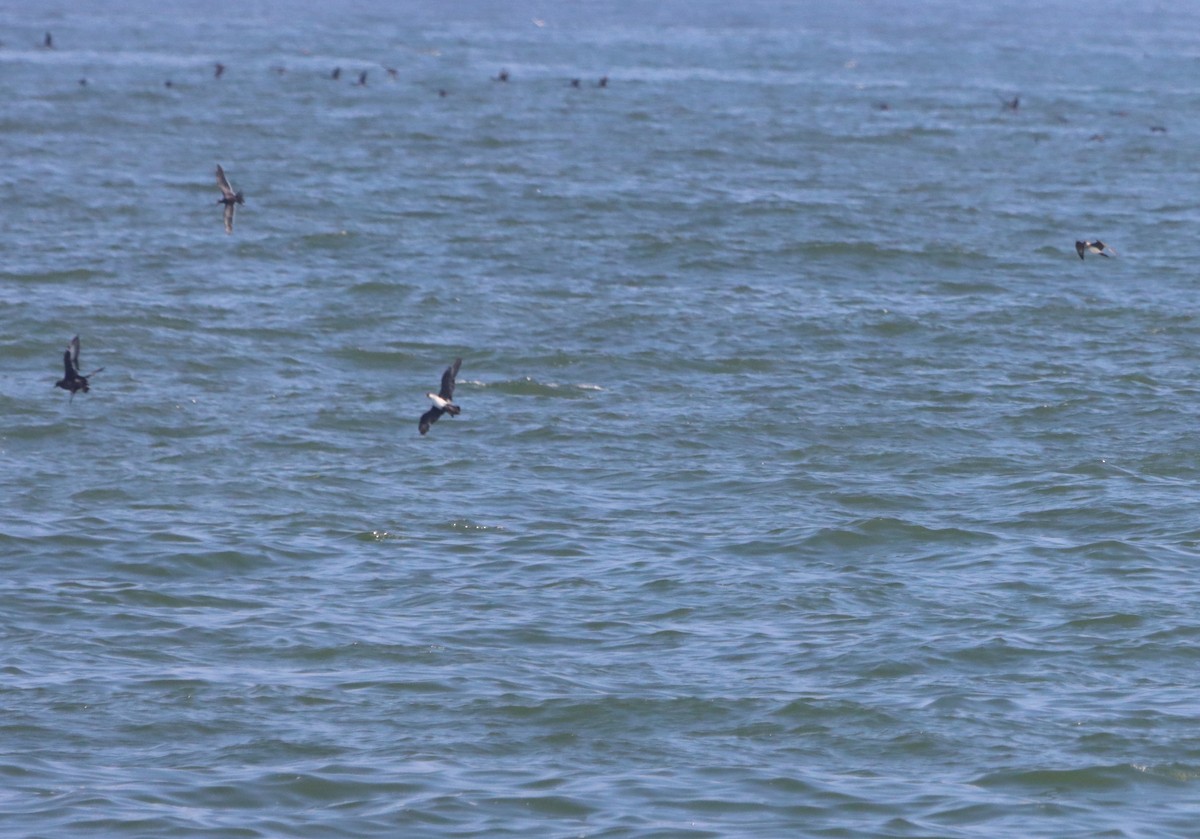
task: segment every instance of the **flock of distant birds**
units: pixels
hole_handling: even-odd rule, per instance
[[[418,423],[419,434],[425,435],[433,424],[443,415],[458,416],[462,409],[452,401],[456,379],[463,360],[457,357],[442,375],[439,391],[425,394],[433,403],[431,408],[420,416]],[[56,387],[69,391],[72,399],[77,391],[89,392],[89,378],[105,369],[100,367],[85,376],[79,371],[80,341],[77,334],[70,341],[64,355],[64,377],[56,383]],[[233,189],[222,167],[219,163],[216,167],[217,184],[223,196],[216,201],[223,206],[224,232],[232,234],[236,206],[245,204],[244,193]],[[1116,255],[1116,250],[1099,240],[1076,240],[1075,249],[1081,261],[1088,254],[1110,257]],[[1020,107],[1020,95],[1010,98],[1002,97],[1002,107],[1015,113]],[[493,81],[505,83],[511,79],[507,69],[501,69]],[[362,69],[354,85],[366,87],[368,71]],[[220,80],[226,69],[223,63],[217,62],[214,66],[214,77]],[[49,50],[54,47],[52,33],[46,31],[42,45]],[[606,74],[598,80],[597,86],[604,89],[609,85],[609,79]],[[341,79],[341,68],[336,66],[329,77],[334,80]],[[580,77],[569,80],[570,87],[580,88],[582,84]],[[1166,133],[1166,127],[1155,125],[1150,130],[1155,133]],[[394,80],[398,74],[397,69],[387,67],[386,72]],[[880,110],[890,110],[889,103],[881,102],[875,106]],[[438,94],[443,97],[447,95],[446,89],[439,89]],[[87,79],[80,79],[80,85],[87,85]],[[283,72],[283,68],[276,68],[276,72]],[[173,84],[168,80],[165,84],[169,87]]]
[[[362,69],[353,85],[360,87],[367,87],[368,71]],[[227,68],[225,64],[217,61],[214,65],[214,78],[219,79],[223,76]],[[508,82],[510,78],[509,70],[502,68],[492,80],[498,82]],[[47,31],[44,36],[42,46],[47,49],[54,49],[54,43],[52,33]],[[334,81],[341,80],[342,70],[341,66],[335,66],[331,72],[329,78]],[[399,69],[392,67],[384,67],[388,77],[394,81],[399,77]],[[598,79],[596,86],[600,88],[608,87],[609,77],[605,75]],[[582,88],[582,78],[576,77],[569,80],[569,85],[574,88]],[[447,97],[448,91],[444,88],[439,88],[437,92],[440,97]],[[281,75],[287,72],[285,67],[277,67],[273,68],[276,73]],[[79,78],[79,85],[86,87],[89,83],[87,77]],[[165,87],[171,88],[175,85],[172,80],[168,79],[164,83]]]
[[[453,400],[456,379],[462,363],[462,358],[456,358],[443,373],[438,391],[425,393],[433,404],[418,420],[418,432],[424,436],[442,415],[458,416],[462,410]],[[63,358],[64,376],[54,385],[69,392],[71,402],[77,392],[89,393],[91,377],[104,370],[103,366],[84,376],[80,367],[80,339],[77,334],[69,342]],[[223,217],[225,232],[232,235],[236,207],[245,204],[244,193],[233,188],[219,163],[216,167],[216,180],[222,196],[216,201],[223,206]],[[511,79],[508,69],[501,69],[493,81],[505,83]],[[214,66],[214,78],[220,79],[228,68],[218,61]],[[42,47],[49,49],[55,48],[52,33],[46,31]],[[366,86],[369,71],[361,70],[354,86]],[[597,86],[604,89],[609,85],[609,79],[606,74],[598,80]],[[335,67],[329,76],[333,80],[339,80],[342,72],[340,67]],[[569,80],[570,87],[578,88],[583,85],[580,77]],[[387,66],[386,71],[391,79],[398,77],[398,70]],[[445,97],[448,91],[439,88],[439,96]],[[79,85],[87,86],[87,78],[82,78]],[[164,85],[171,88],[173,84],[169,79]],[[282,68],[276,68],[277,72],[282,72]]]

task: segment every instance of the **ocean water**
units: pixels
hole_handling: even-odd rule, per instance
[[[1200,833],[1200,517],[1200,327],[1197,280],[1200,173],[1200,11],[1166,4],[796,2],[275,4],[60,1],[0,6],[0,413],[0,835],[91,837],[1184,837]],[[459,416],[416,433],[425,395],[457,356]],[[53,386],[74,333],[94,387],[72,398]],[[247,199],[226,236],[213,171],[218,162]],[[1100,237],[1119,255],[1078,260],[1073,243]]]

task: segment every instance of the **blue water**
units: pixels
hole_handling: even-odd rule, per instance
[[[1200,13],[1146,3],[882,3],[446,4],[84,3],[0,7],[0,227],[0,833],[7,836],[232,837],[555,836],[612,837],[1187,837],[1200,821],[1200,584],[1197,265]],[[416,433],[426,396],[457,356],[459,415]],[[84,372],[103,366],[86,395],[54,389],[71,335],[81,335]],[[213,171],[219,162],[247,199],[226,236]],[[1119,256],[1076,258],[1074,241],[1102,238]]]

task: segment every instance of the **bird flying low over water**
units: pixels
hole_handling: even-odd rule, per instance
[[[235,192],[230,185],[221,166],[218,164],[216,168],[217,183],[223,195],[217,202],[224,205],[224,226],[227,234],[232,234],[235,205],[245,204],[243,193],[239,191]]]
[[[1078,255],[1082,261],[1085,257],[1085,253],[1097,254],[1106,257],[1115,256],[1117,251],[1098,240],[1075,241],[1075,248]]]
[[[445,370],[442,376],[440,389],[438,393],[427,392],[427,397],[433,402],[433,406],[419,418],[419,431],[422,436],[428,432],[432,424],[438,420],[444,413],[448,413],[451,417],[456,416],[461,412],[461,408],[452,402],[455,385],[455,380],[462,363],[462,358],[456,358],[452,364]]]
[[[56,382],[56,387],[68,390],[71,394],[71,401],[77,391],[89,392],[89,378],[102,371],[105,368],[100,368],[85,376],[79,373],[80,342],[78,334],[71,339],[64,355],[64,378]]]

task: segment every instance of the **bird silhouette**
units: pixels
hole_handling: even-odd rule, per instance
[[[216,202],[224,205],[224,223],[226,234],[232,234],[233,224],[235,209],[235,205],[244,205],[244,197],[242,192],[233,190],[221,166],[218,164],[216,168],[217,182],[223,196]]]
[[[80,342],[78,334],[70,341],[64,355],[64,377],[56,382],[55,386],[70,392],[71,396],[69,401],[73,401],[74,394],[78,391],[89,392],[89,378],[102,371],[103,367],[93,371],[86,376],[79,373]]]
[[[427,397],[433,402],[433,406],[419,418],[419,431],[421,435],[426,434],[432,426],[445,412],[452,417],[460,414],[461,408],[452,402],[455,385],[455,379],[461,366],[462,358],[456,358],[452,364],[443,372],[439,393],[427,392]]]

